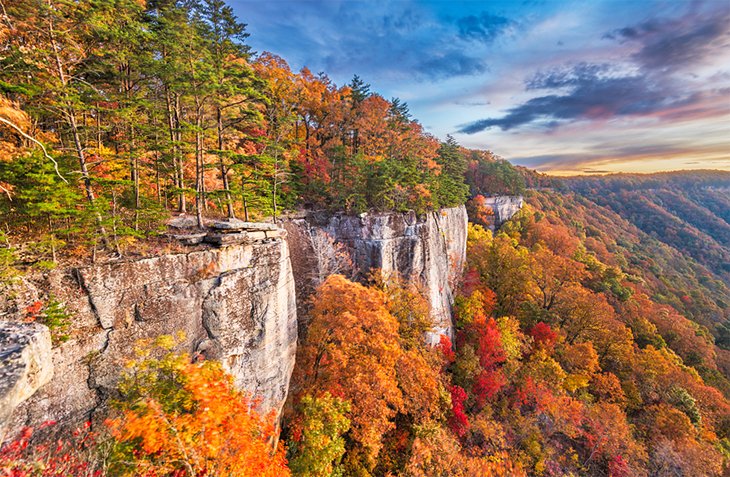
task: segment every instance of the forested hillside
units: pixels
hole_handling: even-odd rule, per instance
[[[616,214],[581,197],[552,191],[528,191],[530,205],[493,235],[476,225],[469,229],[467,268],[455,307],[456,341],[443,337],[437,351],[425,349],[412,337],[427,327],[423,300],[405,285],[374,281],[368,289],[339,277],[330,277],[314,296],[311,326],[302,344],[293,386],[293,405],[286,429],[293,473],[303,475],[393,475],[416,476],[449,475],[579,475],[608,476],[723,475],[729,451],[730,395],[726,354],[716,347],[710,328],[697,324],[660,300],[690,300],[678,295],[686,285],[697,301],[694,318],[712,320],[726,313],[714,300],[728,293],[720,281],[712,289],[696,283],[708,272],[666,245],[656,242],[643,246],[647,236]],[[676,274],[688,266],[685,285],[663,281],[661,273]]]
[[[288,399],[281,416],[259,414],[259,399],[236,388],[209,339],[192,354],[179,353],[177,330],[138,343],[137,361],[108,365],[122,377],[99,388],[89,370],[89,387],[105,401],[104,414],[71,433],[60,423],[59,439],[52,438],[54,422],[27,429],[0,448],[0,476],[235,476],[360,477],[587,476],[600,477],[723,476],[730,466],[730,173],[707,172],[579,178],[560,181],[514,165],[488,151],[466,150],[449,137],[442,141],[427,133],[401,100],[381,97],[356,75],[348,85],[336,85],[323,73],[291,70],[285,60],[269,53],[249,51],[246,29],[222,0],[18,0],[0,2],[0,288],[21,296],[32,278],[64,265],[125,258],[154,254],[190,258],[180,243],[158,239],[170,215],[194,214],[198,228],[210,217],[273,221],[291,210],[423,212],[466,203],[470,214],[465,268],[453,300],[453,336],[441,335],[436,347],[423,339],[434,328],[432,308],[419,282],[381,273],[355,274],[347,246],[324,234],[319,236],[316,288],[300,307],[286,300],[282,306],[292,315],[292,380],[280,399]],[[84,305],[100,324],[105,349],[121,328],[133,334],[145,325],[165,327],[154,311],[170,302],[200,301],[201,281],[230,296],[231,307],[208,307],[212,322],[258,292],[271,276],[255,274],[244,290],[220,285],[230,273],[202,264],[170,285],[170,273],[125,295],[114,283],[95,283],[105,297],[107,286],[125,297],[106,302],[119,318],[106,327],[90,297]],[[42,291],[43,298],[11,311],[26,325],[52,328],[47,353],[63,361],[64,331],[75,318],[61,301]],[[484,227],[491,215],[483,195],[524,195],[528,205],[493,233]],[[289,296],[295,297],[286,233],[262,238],[276,241]],[[157,285],[161,296],[144,315],[137,307]],[[235,361],[250,351],[250,342],[234,335]],[[281,338],[276,328],[249,340],[269,345]],[[99,351],[89,346],[83,354],[79,366],[89,368]],[[81,335],[98,323],[72,328]],[[212,328],[200,320],[206,337],[213,338]],[[71,288],[89,286],[76,276]],[[252,303],[250,321],[261,318]]]
[[[567,186],[596,203],[605,206],[614,211],[652,237],[693,258],[730,284],[730,172],[718,171],[694,171],[644,175],[621,174],[595,178],[575,178],[564,181]]]
[[[67,1],[18,0],[6,4],[0,35],[3,47],[0,59],[0,125],[3,155],[0,159],[0,214],[11,243],[23,243],[30,260],[56,261],[58,253],[83,256],[96,247],[121,253],[138,239],[156,234],[163,218],[171,212],[196,214],[200,226],[204,216],[255,219],[276,216],[283,210],[305,207],[361,212],[369,208],[421,211],[464,203],[467,191],[463,178],[467,160],[452,139],[443,144],[425,132],[401,100],[382,98],[356,75],[348,85],[335,85],[324,73],[292,72],[284,59],[265,52],[253,53],[246,44],[245,27],[222,0],[195,2],[142,2],[133,0]]]

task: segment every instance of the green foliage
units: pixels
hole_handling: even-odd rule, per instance
[[[494,195],[519,195],[524,193],[526,189],[526,180],[521,171],[504,159],[498,157],[487,151],[471,151],[469,159],[468,170],[466,174],[466,180],[469,185],[472,196],[481,195],[487,196]]]
[[[702,419],[700,411],[697,406],[697,402],[687,390],[677,386],[670,389],[668,399],[669,402],[685,413],[689,417],[691,422],[697,426],[700,426]]]
[[[345,442],[343,435],[350,429],[350,420],[346,417],[350,410],[349,403],[326,392],[320,396],[314,397],[308,395],[303,397],[298,406],[299,422],[295,423],[294,436],[290,442],[289,453],[290,457],[289,464],[293,475],[305,477],[334,477],[342,475],[341,462],[345,452]]]
[[[4,231],[0,230],[0,286],[8,284],[14,281],[19,276],[20,272],[14,267],[17,259],[14,248],[10,244],[7,236]]]
[[[452,136],[448,136],[446,142],[442,143],[436,161],[441,167],[441,173],[435,177],[436,184],[435,189],[435,203],[442,207],[451,207],[465,203],[469,192],[469,186],[465,183],[464,179],[467,168],[467,159],[463,151],[458,145]]]
[[[57,300],[51,295],[39,314],[38,321],[49,327],[54,344],[63,343],[69,339],[68,331],[73,317],[71,313],[66,308],[65,304]]]

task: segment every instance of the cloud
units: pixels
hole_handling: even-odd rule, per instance
[[[485,60],[468,56],[458,51],[451,51],[440,55],[426,58],[414,65],[415,71],[422,77],[426,77],[432,79],[442,79],[455,76],[475,75],[488,71],[488,66]]]
[[[621,28],[605,34],[603,38],[614,39],[624,43],[637,43],[640,49],[632,56],[637,63],[646,69],[663,70],[694,65],[715,54],[718,48],[727,47],[730,41],[730,4],[722,2],[720,10],[708,12],[703,15],[690,14],[674,19],[651,19],[638,24]]]
[[[508,109],[503,117],[483,119],[461,126],[458,131],[462,133],[472,134],[494,127],[507,131],[530,123],[542,121],[552,128],[564,121],[606,119],[617,116],[644,115],[671,108],[675,109],[694,99],[693,95],[683,95],[668,89],[666,84],[656,84],[650,79],[640,75],[623,76],[613,71],[609,64],[583,64],[565,69],[539,73],[527,81],[526,90],[537,90],[567,88],[568,92],[564,94],[551,94],[533,98],[520,105]]]
[[[698,78],[695,67],[707,60],[714,60],[730,47],[730,4],[723,4],[722,8],[701,13],[689,13],[676,18],[650,19],[637,24],[616,29],[603,36],[631,48],[628,54],[620,52],[625,59],[619,62],[586,62],[538,72],[525,81],[525,92],[546,90],[549,94],[539,95],[506,110],[502,116],[490,117],[459,126],[458,133],[473,134],[493,128],[509,131],[532,123],[550,129],[567,122],[583,120],[602,120],[627,116],[652,116],[663,121],[676,121],[709,117],[727,114],[727,93],[712,87],[712,82],[705,82],[705,87],[689,82]]]
[[[511,29],[516,26],[516,22],[506,17],[492,14],[483,11],[480,15],[470,15],[459,18],[456,23],[459,31],[459,36],[463,39],[477,41],[484,43],[491,43],[497,38]]]

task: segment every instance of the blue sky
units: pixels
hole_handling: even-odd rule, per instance
[[[412,1],[346,1],[230,0],[240,20],[248,24],[249,42],[256,52],[269,51],[284,57],[295,71],[307,65],[313,72],[325,72],[338,84],[346,84],[356,73],[386,98],[398,97],[408,103],[413,114],[430,132],[442,139],[450,133],[464,146],[490,150],[518,164],[558,174],[604,171],[646,171],[701,168],[730,169],[730,0],[690,1],[560,1],[554,0],[438,2]]]

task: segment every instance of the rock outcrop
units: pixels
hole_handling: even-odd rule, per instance
[[[491,223],[489,224],[489,228],[493,231],[501,226],[505,222],[514,216],[524,205],[524,200],[522,196],[495,196],[486,198],[486,205],[491,208],[493,214]]]
[[[12,380],[0,379],[0,432],[5,428],[12,431],[47,420],[77,422],[93,417],[114,391],[125,363],[135,358],[136,344],[165,335],[179,335],[177,349],[220,361],[233,376],[236,385],[261,399],[261,408],[279,413],[286,399],[295,358],[298,327],[297,304],[305,310],[311,294],[327,254],[345,247],[361,279],[375,267],[420,284],[430,301],[434,325],[429,341],[437,342],[441,334],[453,335],[451,312],[454,291],[465,263],[467,216],[464,206],[418,216],[413,213],[374,213],[357,216],[311,214],[305,218],[284,221],[285,231],[270,224],[223,223],[204,233],[181,223],[170,237],[197,249],[187,253],[169,253],[153,257],[50,272],[42,281],[28,280],[13,298],[0,300],[0,305],[8,319],[26,330],[22,333],[0,331],[0,347],[8,341],[15,364],[3,371],[17,377]],[[48,329],[40,325],[17,324],[24,319],[22,310],[30,303],[49,296],[64,304],[71,317],[70,339],[51,349]],[[201,242],[217,243],[218,249]]]
[[[80,268],[53,274],[42,287],[64,302],[73,316],[73,329],[69,332],[71,339],[53,350],[54,378],[14,410],[10,425],[14,429],[48,419],[76,421],[88,418],[114,389],[124,364],[134,357],[135,344],[144,339],[153,339],[162,335],[181,335],[178,349],[220,360],[238,386],[260,398],[264,409],[279,412],[285,401],[296,352],[297,326],[295,292],[287,242],[282,237],[246,244]]]
[[[322,260],[320,251],[314,250],[312,235],[324,233],[346,246],[357,270],[357,275],[364,278],[370,270],[379,269],[386,273],[396,272],[406,279],[418,283],[422,286],[430,301],[434,327],[428,338],[430,342],[438,342],[440,334],[453,335],[451,311],[456,284],[464,266],[466,251],[467,215],[464,206],[426,213],[422,218],[413,213],[370,213],[353,216],[338,214],[309,214],[306,218],[294,219],[285,224],[294,255],[293,263],[298,288],[311,290],[312,272],[318,268],[317,260]]]
[[[52,347],[50,330],[45,326],[34,323],[24,323],[2,322],[0,326],[0,430],[1,432],[12,411],[31,396],[42,386],[49,382],[53,376]]]

